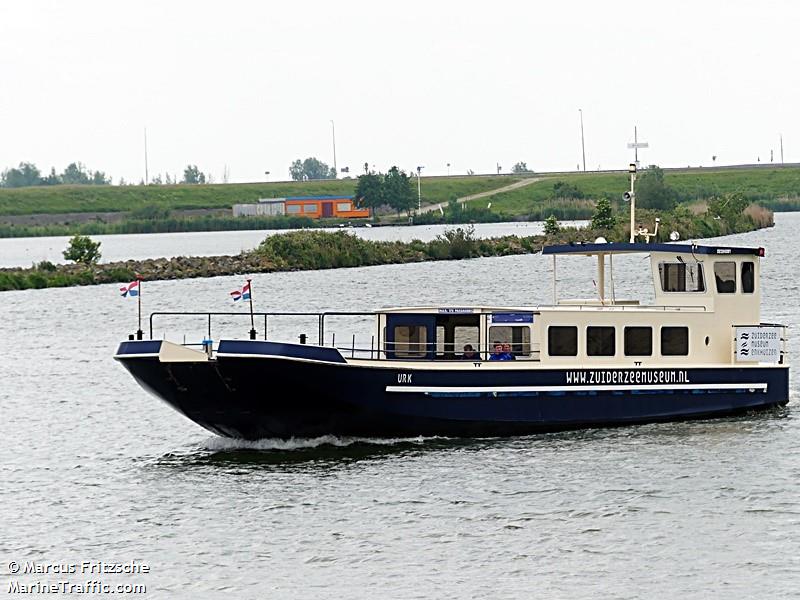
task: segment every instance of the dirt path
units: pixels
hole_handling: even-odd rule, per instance
[[[457,203],[463,204],[469,201],[478,199],[488,197],[530,185],[545,178],[540,177],[533,177],[524,179],[503,187],[458,198],[456,200]],[[439,210],[443,210],[448,203],[442,202],[421,207],[420,213],[424,213]]]

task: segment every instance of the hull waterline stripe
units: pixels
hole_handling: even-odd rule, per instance
[[[645,390],[664,391],[687,390],[734,390],[743,389],[766,392],[769,384],[763,383],[720,383],[718,384],[684,384],[662,385],[613,385],[537,386],[405,386],[399,385],[386,386],[386,392],[403,393],[486,393],[496,392],[500,393],[517,392],[580,392],[603,391],[634,391]]]

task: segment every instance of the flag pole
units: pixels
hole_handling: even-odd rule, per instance
[[[256,339],[256,333],[254,325],[253,299],[253,293],[251,279],[246,279],[248,284],[249,294],[249,299],[251,322],[251,329],[249,333],[251,341]]]
[[[138,294],[137,298],[138,302],[138,321],[137,340],[143,340],[143,333],[141,324],[142,314],[141,306],[142,290],[142,283],[141,276],[137,274],[136,277],[138,285]]]

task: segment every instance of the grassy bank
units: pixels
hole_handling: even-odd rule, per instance
[[[0,291],[132,281],[137,272],[146,280],[176,279],[280,271],[324,269],[441,260],[448,260],[538,252],[544,244],[591,240],[601,235],[610,241],[625,241],[628,236],[624,223],[619,222],[611,229],[582,229],[566,228],[548,236],[507,237],[488,239],[475,239],[470,229],[459,228],[447,231],[432,241],[386,242],[364,240],[348,233],[305,230],[267,237],[256,250],[235,256],[163,258],[92,265],[54,265],[45,261],[29,269],[0,269]],[[673,230],[679,231],[683,239],[706,237],[753,230],[772,224],[772,212],[751,205],[744,213],[720,219],[707,215],[694,215],[683,208],[669,213],[641,212],[642,223],[652,223],[658,215],[662,219],[661,240]]]
[[[592,210],[586,202],[606,198],[615,202],[619,201],[623,192],[630,186],[627,174],[585,173],[546,178],[528,186],[491,196],[492,211],[500,212],[513,217],[525,217],[537,220],[552,213],[561,218],[590,218]],[[800,168],[763,168],[727,170],[701,169],[682,171],[666,171],[663,182],[677,192],[679,202],[686,203],[730,193],[741,193],[750,201],[774,210],[800,210]],[[585,196],[581,201],[554,197],[554,183],[560,181],[574,186]],[[487,206],[487,198],[471,202],[470,206]]]
[[[164,233],[210,231],[275,230],[336,226],[331,222],[299,216],[259,217],[222,217],[209,215],[200,217],[190,218],[167,217],[160,219],[128,219],[115,223],[90,222],[69,225],[61,224],[34,226],[0,224],[0,237],[29,237],[85,235],[129,234],[140,233]]]
[[[130,211],[153,205],[166,210],[201,208],[230,208],[233,204],[255,202],[260,198],[320,195],[353,195],[357,179],[337,180],[240,184],[117,186],[49,186],[7,189],[0,189],[0,215],[15,215],[49,213]],[[449,201],[452,197],[460,197],[499,188],[519,180],[512,177],[454,177],[450,178],[422,178],[421,184],[424,200],[429,203]]]

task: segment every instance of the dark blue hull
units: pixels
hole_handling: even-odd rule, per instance
[[[379,361],[373,366],[354,366],[338,361],[269,355],[287,346],[268,344],[271,352],[218,356],[216,361],[163,363],[154,355],[120,352],[118,358],[140,383],[196,423],[220,435],[247,439],[305,437],[328,435],[370,437],[451,436],[462,437],[507,436],[581,428],[722,416],[783,405],[788,402],[788,367],[725,367],[709,369],[649,369],[535,370],[528,368],[491,371],[487,368],[457,369],[394,368],[389,361]]]

